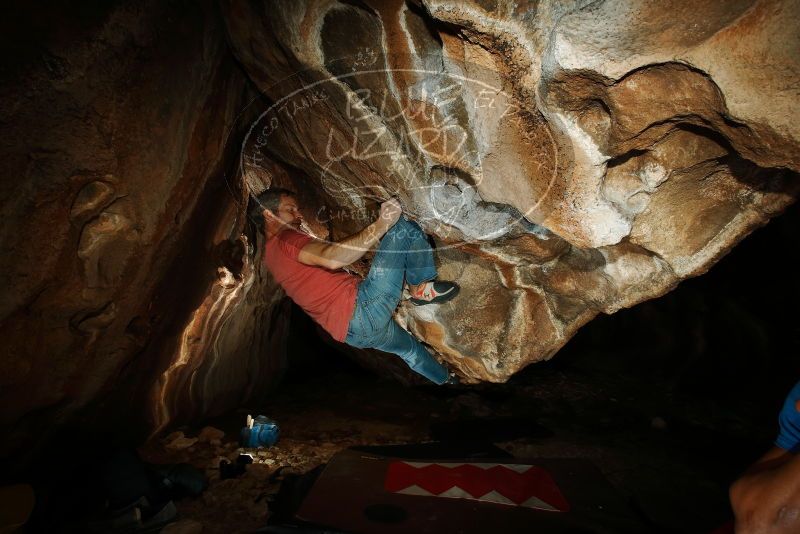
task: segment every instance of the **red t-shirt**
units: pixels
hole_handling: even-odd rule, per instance
[[[358,285],[360,281],[358,277],[344,271],[332,271],[321,267],[305,265],[297,260],[300,251],[312,238],[308,235],[292,229],[285,229],[268,240],[265,247],[264,260],[266,266],[291,299],[338,341],[344,341],[355,306]]]

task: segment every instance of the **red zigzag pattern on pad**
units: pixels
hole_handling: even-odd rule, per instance
[[[390,492],[437,496],[501,502],[486,495],[495,492],[516,505],[565,512],[569,510],[569,505],[550,474],[541,467],[516,464],[509,466],[502,464],[439,463],[427,464],[399,461],[389,464],[385,481],[385,489]]]

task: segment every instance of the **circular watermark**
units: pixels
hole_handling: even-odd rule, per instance
[[[558,145],[543,115],[531,103],[524,105],[518,98],[501,87],[501,76],[482,66],[464,64],[438,69],[427,68],[385,69],[370,49],[327,66],[330,75],[322,76],[298,72],[292,88],[281,95],[252,122],[242,143],[239,161],[242,176],[264,170],[265,161],[279,160],[301,169],[312,178],[318,190],[329,200],[314,213],[316,225],[366,228],[380,216],[380,205],[394,197],[402,204],[404,222],[391,233],[399,234],[409,221],[438,235],[448,235],[447,246],[492,240],[511,234],[533,234],[546,238],[550,233],[534,222],[543,219],[560,168]]]

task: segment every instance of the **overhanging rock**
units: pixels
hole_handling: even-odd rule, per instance
[[[557,2],[379,1],[286,1],[222,2],[231,45],[247,72],[271,104],[253,125],[241,153],[243,175],[257,173],[263,161],[271,157],[302,171],[328,211],[319,224],[331,226],[334,237],[360,229],[373,215],[377,202],[393,194],[437,242],[441,277],[457,280],[463,288],[458,299],[441,307],[401,308],[399,319],[464,375],[476,380],[503,381],[528,364],[549,358],[584,324],[601,311],[607,314],[666,293],[682,279],[703,273],[740,240],[793,202],[798,192],[800,126],[792,119],[797,103],[800,3],[787,1],[683,2],[668,6],[656,1]]]

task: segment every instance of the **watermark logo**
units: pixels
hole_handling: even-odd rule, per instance
[[[316,224],[364,228],[380,215],[380,204],[393,197],[402,201],[404,217],[437,234],[447,234],[449,244],[492,240],[513,233],[534,233],[546,238],[548,232],[533,221],[542,219],[559,170],[559,151],[546,120],[531,103],[526,104],[500,86],[501,77],[481,66],[464,64],[438,68],[388,69],[381,53],[367,48],[329,67],[330,76],[314,78],[314,73],[298,73],[293,87],[277,98],[250,126],[240,152],[240,169],[243,174],[263,172],[266,160],[284,161],[308,174],[327,203],[315,213]],[[429,64],[418,59],[403,64]]]

